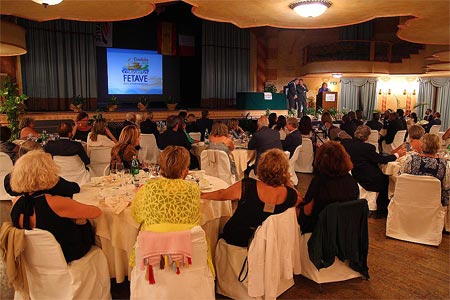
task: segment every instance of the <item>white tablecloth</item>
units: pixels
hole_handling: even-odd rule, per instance
[[[115,278],[118,283],[124,282],[126,276],[130,276],[131,271],[129,267],[128,260],[130,254],[134,246],[139,229],[139,224],[136,223],[131,216],[131,210],[129,206],[119,214],[114,213],[114,209],[100,202],[102,198],[99,193],[107,187],[92,186],[91,184],[86,184],[81,187],[80,193],[74,195],[74,199],[82,203],[98,206],[102,211],[102,215],[95,219],[91,220],[95,228],[96,234],[96,241],[105,253],[108,261],[110,276]],[[219,201],[201,200],[200,208],[201,212],[201,225],[210,241],[211,249],[215,249],[215,247],[220,229],[221,219],[228,219],[232,214],[232,210],[231,201]],[[212,188],[207,191],[212,191],[228,187],[227,183],[221,179],[210,176],[204,177],[212,184]],[[128,195],[122,195],[132,199],[135,189],[130,189]]]

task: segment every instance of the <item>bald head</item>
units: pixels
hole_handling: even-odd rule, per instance
[[[262,116],[258,119],[257,126],[258,124],[258,128],[263,128],[261,127],[265,126],[267,127],[269,124],[268,118],[266,116]]]

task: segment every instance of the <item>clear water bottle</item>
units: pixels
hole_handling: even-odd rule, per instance
[[[205,144],[209,144],[209,132],[207,128],[205,131],[204,138],[204,140]]]
[[[131,162],[131,173],[134,177],[139,174],[139,162],[136,157],[136,155],[134,155]]]

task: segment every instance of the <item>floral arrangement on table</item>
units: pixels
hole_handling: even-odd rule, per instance
[[[264,92],[268,92],[275,93],[277,92],[277,90],[276,86],[272,83],[268,83],[264,88]]]
[[[297,115],[297,110],[294,108],[292,108],[288,110],[288,115],[289,119],[291,117],[296,117]]]
[[[20,115],[24,113],[26,107],[24,102],[29,98],[24,94],[19,94],[19,90],[17,85],[8,75],[2,85],[0,92],[0,113],[6,113],[7,117],[8,125],[12,132],[11,140],[15,140],[19,134],[19,121]]]
[[[72,102],[69,107],[69,108],[75,112],[79,112],[82,111],[82,107],[85,102],[86,104],[86,99],[80,95],[75,95],[77,96],[73,96],[73,98]]]
[[[147,97],[143,96],[142,96],[138,98],[137,102],[137,106],[140,111],[146,111],[149,105],[149,101]]]
[[[110,111],[114,111],[118,108],[117,101],[117,97],[114,96],[114,95],[110,98],[109,103],[107,107],[109,112]]]

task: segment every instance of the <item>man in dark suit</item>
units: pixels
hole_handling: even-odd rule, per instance
[[[72,124],[64,122],[59,125],[58,128],[59,140],[50,141],[44,146],[45,151],[53,156],[73,156],[78,155],[85,165],[86,166],[90,164],[90,160],[85,151],[81,143],[71,140],[72,134]]]
[[[152,112],[148,112],[146,118],[143,122],[140,123],[140,129],[142,134],[153,134],[155,137],[157,139],[159,135],[159,132],[157,128],[157,124],[156,123],[152,121],[153,117],[153,113]]]
[[[439,112],[435,112],[437,113],[434,113],[433,117],[425,127],[425,132],[428,133],[429,133],[432,126],[435,125],[441,125],[440,113]]]
[[[305,116],[305,110],[307,106],[307,102],[306,93],[308,92],[308,88],[307,87],[304,83],[302,79],[299,79],[299,82],[297,86],[296,85],[297,93],[297,97],[298,112],[297,116],[301,118],[304,114]]]
[[[429,108],[427,109],[426,109],[424,118],[423,119],[429,122],[433,119],[433,114],[431,109]]]
[[[204,137],[205,131],[207,128],[210,134],[212,128],[213,120],[209,119],[209,111],[207,110],[203,110],[202,113],[202,118],[198,119],[196,122],[198,128],[201,134],[201,141],[204,141]]]
[[[296,107],[296,101],[298,97],[297,92],[297,86],[299,82],[299,78],[295,78],[295,79],[291,81],[288,83],[287,96],[289,107],[289,109],[295,109]]]
[[[372,120],[366,122],[366,125],[370,127],[373,131],[374,130],[380,131],[382,128],[382,124],[383,123],[379,122],[380,118],[380,114],[376,112],[372,114]]]
[[[388,193],[388,187],[389,181],[388,176],[383,174],[380,169],[378,164],[385,164],[398,158],[398,154],[385,156],[377,153],[374,146],[365,142],[369,137],[371,129],[367,125],[358,126],[353,139],[345,139],[341,141],[342,144],[351,158],[353,164],[352,175],[361,186],[368,191],[378,192],[379,194],[377,200],[377,211],[379,216],[385,216],[387,213],[387,206],[389,202]]]
[[[177,115],[172,115],[167,118],[167,129],[164,133],[160,134],[157,140],[157,145],[160,150],[164,150],[167,146],[171,145],[185,147],[188,151],[191,149],[191,145],[183,131],[179,131],[179,124],[181,119]],[[198,168],[199,165],[196,157],[190,153],[190,158],[191,162],[190,165],[190,169]]]
[[[387,127],[387,131],[386,135],[380,140],[384,140],[386,143],[388,145],[392,143],[396,134],[399,130],[403,130],[403,125],[401,121],[400,121],[397,113],[391,113],[389,116],[389,122]]]
[[[285,151],[289,151],[290,153],[290,157],[292,157],[293,153],[294,153],[296,148],[302,144],[302,138],[301,134],[298,129],[298,119],[296,118],[288,118],[286,127],[289,131],[289,133],[286,137],[282,142],[283,150]]]
[[[355,132],[357,127],[355,123],[353,122],[352,121],[350,117],[349,118],[350,112],[349,115],[344,115],[342,118],[342,122],[343,122],[340,127],[340,129],[346,132],[349,136],[353,137],[354,133]]]
[[[258,163],[260,155],[266,151],[270,149],[283,149],[281,143],[279,131],[275,131],[267,127],[269,123],[266,116],[263,116],[258,119],[258,128],[251,139],[248,144],[248,150],[256,150],[255,173],[256,175],[256,167]]]

